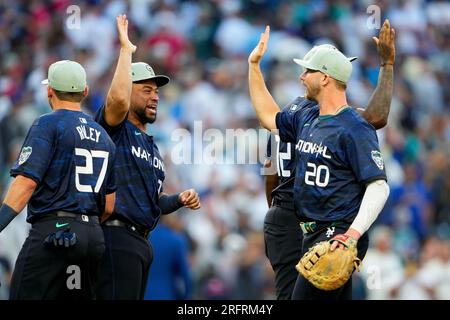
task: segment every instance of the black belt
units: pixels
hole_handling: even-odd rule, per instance
[[[306,234],[313,233],[324,228],[341,226],[347,224],[348,226],[348,223],[344,221],[331,221],[327,222],[325,221],[310,221],[308,222],[300,222],[300,227],[303,233]]]
[[[272,203],[273,206],[277,206],[282,208],[284,209],[291,210],[295,210],[294,206],[294,202],[289,200],[284,200],[277,198],[273,198]]]
[[[147,239],[150,232],[150,229],[145,228],[134,225],[135,224],[126,223],[122,221],[117,219],[112,219],[114,220],[109,220],[104,222],[104,225],[109,226],[119,227],[123,227],[130,231],[131,231]]]
[[[33,223],[41,219],[47,218],[58,217],[65,217],[74,218],[81,221],[86,222],[94,222],[99,223],[99,220],[97,215],[87,215],[79,213],[75,213],[63,211],[55,211],[57,212],[52,212],[33,217],[30,223]]]

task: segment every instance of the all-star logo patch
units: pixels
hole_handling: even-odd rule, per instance
[[[384,169],[384,162],[382,157],[381,152],[374,150],[372,151],[371,152],[371,156],[373,160],[379,169],[382,170]]]
[[[18,164],[21,165],[27,161],[32,152],[32,147],[28,146],[29,147],[23,147],[19,157]]]

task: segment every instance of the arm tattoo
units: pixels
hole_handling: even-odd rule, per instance
[[[392,98],[393,88],[393,66],[386,65],[386,66],[380,68],[377,86],[374,91],[370,99],[366,109],[362,114],[365,119],[369,122],[377,129],[384,127],[387,123]]]

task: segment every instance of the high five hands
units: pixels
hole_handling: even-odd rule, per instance
[[[119,36],[120,43],[122,49],[126,49],[130,50],[133,54],[136,50],[136,46],[129,40],[128,33],[128,21],[126,17],[126,15],[118,15],[116,19],[117,28]]]
[[[249,64],[259,64],[259,63],[267,50],[267,45],[269,40],[270,32],[270,26],[266,26],[265,32],[261,34],[259,42],[255,48],[253,50],[249,56],[248,61]]]
[[[390,65],[394,65],[395,55],[395,29],[390,27],[390,24],[387,18],[384,22],[382,27],[380,31],[379,38],[373,36],[373,39],[376,45],[377,49],[381,62],[381,66]]]

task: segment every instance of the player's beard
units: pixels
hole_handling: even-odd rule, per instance
[[[312,84],[308,86],[305,85],[306,90],[305,91],[305,97],[309,100],[316,101],[317,103],[317,98],[320,92],[320,86],[315,84]]]
[[[157,113],[153,114],[147,114],[147,109],[145,106],[142,108],[137,108],[134,110],[137,117],[142,124],[150,123],[151,124],[155,122],[156,120]]]

